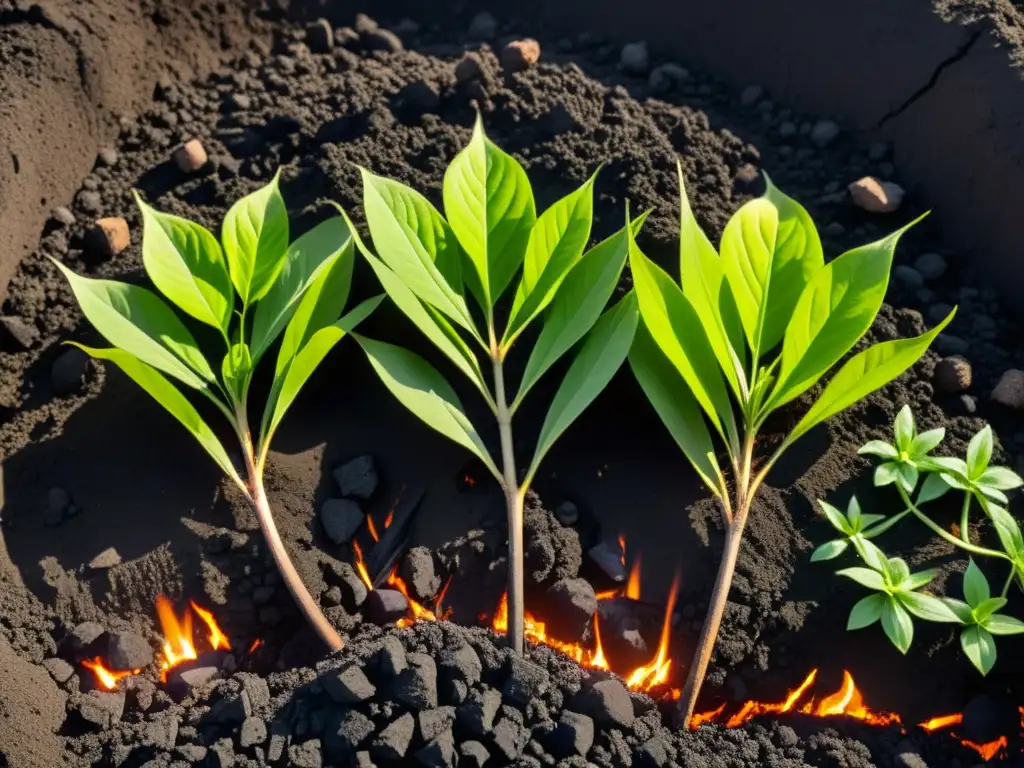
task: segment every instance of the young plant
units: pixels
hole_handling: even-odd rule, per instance
[[[844,515],[826,502],[819,501],[824,516],[841,535],[817,548],[810,557],[813,562],[835,559],[851,547],[867,567],[851,567],[836,572],[880,593],[860,600],[850,613],[847,630],[868,627],[880,619],[886,635],[903,654],[909,650],[913,637],[913,619],[962,624],[961,645],[970,662],[984,675],[996,664],[996,635],[1024,634],[1024,622],[1001,613],[1015,578],[1024,589],[1024,541],[1019,524],[1006,509],[1006,491],[1021,487],[1024,481],[1009,468],[989,465],[993,449],[991,427],[985,426],[969,442],[966,459],[930,456],[946,435],[941,428],[918,434],[910,406],[904,406],[895,419],[893,444],[873,439],[858,452],[883,459],[874,472],[874,486],[894,486],[904,505],[904,510],[887,518],[880,515],[861,515],[856,497],[850,497],[850,514]],[[937,570],[925,571],[918,580],[893,578],[893,563],[904,563],[898,558],[888,558],[871,540],[878,537],[911,515],[941,539],[971,555],[963,580],[964,600],[935,597],[915,591],[932,580]],[[964,492],[958,532],[952,533],[939,526],[920,507],[941,497],[953,488]],[[969,517],[975,501],[994,526],[1002,549],[993,549],[971,542]],[[1010,566],[1000,594],[993,597],[986,577],[975,561],[975,557],[1004,562]],[[905,575],[905,564],[901,566],[898,574]]]
[[[500,442],[500,463],[495,461],[447,380],[423,358],[400,347],[356,335],[371,364],[391,393],[427,425],[474,453],[502,487],[507,509],[510,560],[508,586],[509,644],[519,654],[523,647],[523,501],[540,463],[556,440],[606,386],[628,353],[638,321],[636,298],[631,292],[602,314],[624,268],[629,242],[643,217],[584,253],[592,223],[594,177],[537,216],[531,186],[521,165],[486,138],[478,117],[471,140],[448,167],[443,183],[444,218],[424,196],[394,181],[362,171],[365,214],[377,257],[356,237],[356,243],[394,303],[479,392],[496,421]],[[540,377],[586,336],[549,407],[531,461],[524,473],[517,472],[512,418]],[[506,383],[506,357],[525,330],[542,323],[516,390]],[[509,308],[498,302],[517,274],[521,273]]]
[[[150,280],[168,301],[193,319],[215,330],[220,349],[210,358],[201,351],[191,331],[167,301],[147,288],[122,282],[87,278],[54,261],[67,279],[84,315],[112,347],[99,350],[71,342],[93,357],[114,363],[184,425],[253,505],[264,536],[292,597],[326,644],[337,651],[344,643],[304,586],[280,538],[264,491],[263,474],[271,439],[299,391],[330,349],[374,309],[383,296],[365,301],[341,318],[350,288],[354,252],[348,226],[340,215],[326,220],[289,245],[289,220],[276,176],[270,184],[233,204],[223,223],[221,242],[199,224],[152,209],[135,194],[143,219],[143,263]],[[245,475],[244,480],[218,437],[173,381],[210,402],[230,423],[239,439]],[[254,441],[248,413],[248,393],[255,367],[281,336],[271,388]]]
[[[894,379],[915,363],[951,318],[919,337],[876,344],[853,356],[833,375],[806,414],[767,457],[755,456],[757,437],[769,415],[799,398],[831,371],[868,331],[884,299],[896,243],[907,226],[879,241],[850,251],[825,264],[819,237],[807,211],[768,182],[766,194],[741,206],[726,225],[718,252],[696,222],[686,196],[682,168],[678,166],[681,206],[680,285],[630,242],[630,262],[642,320],[629,359],[635,375],[658,414],[707,487],[720,500],[725,530],[725,545],[705,622],[679,705],[680,724],[688,726],[710,660],[732,580],[744,528],[755,496],[773,465],[793,443],[817,425]],[[733,477],[731,487],[716,457],[713,434],[723,443]]]

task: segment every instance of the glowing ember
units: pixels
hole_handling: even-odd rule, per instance
[[[263,645],[262,639],[258,638],[252,642],[249,648],[248,653],[251,655]]]
[[[624,534],[618,534],[618,542],[620,546],[620,562],[625,569],[626,565],[626,542]]]
[[[967,740],[961,739],[961,744],[974,750],[986,761],[1005,754],[1005,752],[1008,747],[1008,740],[1006,736],[1002,736],[997,740],[983,744],[977,744]]]
[[[192,609],[203,621],[206,625],[209,632],[208,639],[212,650],[231,650],[230,644],[226,637],[222,632],[214,619],[212,613],[198,606],[194,601],[189,601]]]
[[[374,589],[373,583],[366,568],[363,555],[362,550],[357,541],[353,540],[352,546],[355,557],[355,567],[358,574],[366,586],[369,591]]]
[[[790,692],[784,701],[776,703],[767,703],[752,701],[745,702],[741,709],[732,715],[726,723],[727,727],[732,728],[737,727],[759,715],[790,712],[814,682],[818,671],[814,669],[797,689]]]
[[[641,559],[638,555],[632,564],[624,594],[628,598],[635,600],[640,600],[641,568]]]
[[[100,684],[108,690],[112,690],[116,689],[118,681],[133,674],[137,674],[142,670],[113,671],[106,669],[99,658],[89,660],[82,660],[82,665],[92,670]]]
[[[596,596],[599,601],[611,599],[622,596],[635,600],[640,600],[641,559],[638,555],[631,566],[625,587],[616,588],[597,592]],[[626,538],[620,534],[618,540],[620,547],[620,561],[624,568],[627,564],[626,551]]]
[[[230,650],[230,643],[217,624],[211,612],[201,608],[193,600],[180,618],[175,613],[171,603],[164,595],[159,595],[156,600],[157,613],[164,639],[163,652],[163,659],[161,663],[161,679],[166,681],[166,674],[168,670],[184,661],[196,659],[198,655],[193,635],[192,612],[198,615],[207,628],[207,643],[211,650]]]
[[[597,613],[593,618],[593,626],[595,641],[595,648],[594,653],[590,661],[590,666],[601,669],[609,670],[610,668],[604,655],[601,640],[599,626],[599,618]]]
[[[964,739],[959,740],[964,746],[974,750],[985,760],[990,760],[998,756],[1004,755],[1008,745],[1008,740],[1005,735],[996,740],[982,744],[977,743]],[[963,721],[963,715],[960,712],[932,718],[918,725],[927,732],[933,732],[960,725]],[[1024,706],[1021,709],[1022,723],[1024,729]],[[952,737],[959,738],[955,733],[949,732]]]
[[[963,716],[960,712],[954,714],[946,715],[932,718],[918,725],[928,733],[961,724],[963,720]]]
[[[706,713],[695,713],[691,719],[690,724],[690,729],[695,730],[705,723],[716,721],[723,713],[727,704],[724,702],[716,709]]]
[[[649,665],[640,667],[627,677],[627,686],[636,690],[649,690],[667,682],[671,661],[668,657],[670,640],[671,619],[679,586],[679,578],[678,573],[673,581],[669,594],[659,644],[655,658]]]

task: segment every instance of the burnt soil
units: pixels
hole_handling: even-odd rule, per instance
[[[26,348],[6,334],[0,359],[0,445],[3,461],[3,536],[0,540],[0,699],[6,708],[0,739],[18,740],[26,764],[55,764],[76,751],[117,765],[117,755],[59,718],[80,696],[75,675],[67,692],[39,673],[72,628],[87,620],[157,641],[153,604],[158,593],[207,604],[238,648],[264,641],[251,669],[270,673],[270,692],[288,702],[323,692],[304,688],[321,656],[273,572],[251,513],[183,430],[119,373],[68,355],[62,340],[96,341],[47,255],[94,276],[142,281],[140,220],[129,191],[136,187],[155,206],[216,228],[230,203],[268,181],[278,167],[295,234],[329,215],[328,199],[338,201],[360,221],[358,165],[398,179],[438,199],[443,170],[467,139],[479,105],[490,137],[525,164],[541,209],[585,180],[599,162],[594,238],[621,227],[624,203],[653,211],[639,242],[674,274],[678,207],[674,157],[681,156],[696,216],[716,241],[731,211],[762,190],[758,169],[812,211],[829,256],[884,235],[921,212],[910,196],[896,215],[869,215],[853,207],[842,188],[865,173],[893,177],[892,158],[848,132],[821,148],[808,137],[818,116],[797,114],[764,95],[752,101],[695,69],[666,91],[618,70],[620,45],[507,19],[490,43],[468,36],[469,18],[455,17],[446,26],[398,27],[405,51],[371,51],[372,32],[328,53],[310,53],[303,20],[281,17],[270,47],[259,44],[205,78],[162,82],[139,121],[124,121],[113,164],[99,159],[69,207],[77,220],[70,225],[51,219],[12,280],[2,314],[22,319],[30,333]],[[921,333],[956,303],[960,313],[936,346],[910,373],[804,438],[773,473],[750,520],[702,709],[754,697],[776,701],[818,666],[823,689],[834,689],[848,668],[872,707],[900,712],[907,723],[961,709],[981,694],[1019,704],[1024,662],[1019,639],[1005,638],[996,672],[983,680],[969,666],[948,629],[920,626],[909,656],[901,657],[877,629],[844,633],[846,612],[859,594],[807,555],[830,534],[813,510],[816,498],[842,505],[855,489],[866,508],[892,513],[895,499],[870,489],[868,466],[854,451],[867,439],[884,436],[898,408],[910,402],[922,428],[946,426],[945,451],[962,453],[971,434],[989,421],[1000,439],[999,461],[1020,467],[1024,420],[988,398],[1001,373],[1024,357],[1018,320],[966,257],[943,248],[936,223],[926,219],[902,240],[895,263],[909,267],[922,253],[941,252],[949,268],[935,279],[893,278],[885,306],[869,336],[875,341]],[[475,470],[461,451],[414,420],[384,392],[356,348],[344,341],[311,381],[279,433],[266,484],[278,524],[311,592],[331,606],[333,564],[352,561],[350,549],[327,540],[316,512],[333,495],[332,470],[358,454],[374,455],[382,478],[365,511],[381,518],[398,497],[425,491],[412,542],[442,551],[471,531],[501,531],[500,502],[483,481],[467,489]],[[624,370],[548,457],[535,487],[549,509],[569,499],[579,507],[582,549],[624,533],[630,553],[643,553],[644,600],[660,607],[676,570],[682,583],[672,638],[677,670],[684,668],[699,630],[723,537],[718,513]],[[708,765],[896,765],[895,741],[830,723],[802,722],[664,736],[678,753],[703,755]],[[940,590],[966,563],[910,525],[883,542],[916,565],[941,564]],[[112,260],[99,253],[86,233],[98,216],[124,216],[132,229],[132,246]],[[517,75],[503,73],[495,52],[507,35],[539,38],[542,62]],[[963,353],[973,366],[973,384],[965,394],[937,394],[931,378],[942,355]],[[385,308],[364,327],[366,334],[409,343],[430,356],[404,318]],[[201,139],[212,160],[200,173],[186,177],[169,160],[174,147],[190,137]],[[519,453],[528,455],[551,381],[523,409]],[[577,695],[580,673],[539,649],[534,658],[557,672],[562,697]],[[440,645],[439,633],[464,633],[447,625],[401,633],[407,647]],[[454,66],[470,49],[482,73],[476,83],[457,83]],[[767,445],[811,399],[810,394],[768,428]],[[632,736],[624,755],[656,735],[656,717]],[[935,737],[935,765],[970,765],[970,751],[946,759]],[[98,569],[88,563],[112,546],[122,562]],[[479,583],[455,575],[452,592],[480,592]],[[502,579],[494,578],[480,600],[493,605]],[[355,290],[367,296],[375,285],[361,272]],[[39,715],[25,723],[9,713],[26,707]],[[346,630],[358,622],[342,609],[334,614]],[[370,637],[349,652],[369,655],[375,641]],[[483,555],[500,565],[500,542]],[[954,510],[940,510],[936,519],[951,524]],[[505,685],[496,666],[488,686]],[[259,713],[272,723],[278,704]],[[226,696],[222,686],[196,696]]]

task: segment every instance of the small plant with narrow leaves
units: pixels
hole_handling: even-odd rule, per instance
[[[223,223],[220,241],[199,224],[154,210],[135,195],[143,219],[143,262],[147,275],[163,296],[139,285],[85,277],[54,261],[66,277],[85,317],[113,347],[100,349],[75,344],[93,357],[114,363],[190,431],[203,448],[252,503],[267,542],[285,582],[306,617],[331,649],[340,649],[344,643],[303,584],[280,539],[264,490],[263,474],[273,435],[304,384],[335,343],[372,312],[383,296],[367,300],[341,318],[351,283],[354,249],[347,224],[342,216],[333,216],[289,244],[289,220],[276,175],[271,183],[233,204]],[[280,337],[273,380],[256,435],[251,432],[248,408],[249,389],[256,366]],[[239,440],[245,479],[212,428],[176,384],[206,400],[227,419]],[[211,357],[201,351],[190,329],[172,307],[215,331],[221,346]]]
[[[725,530],[725,546],[704,626],[678,707],[681,725],[688,726],[710,660],[729,591],[745,525],[755,496],[779,457],[806,432],[899,376],[917,361],[953,315],[920,337],[878,343],[856,354],[839,367],[802,418],[766,458],[755,456],[757,440],[769,415],[790,404],[827,376],[866,334],[883,302],[897,241],[907,226],[879,241],[847,252],[826,264],[817,231],[806,210],[767,181],[766,194],[741,206],[726,225],[718,251],[700,228],[689,206],[679,165],[681,200],[680,285],[630,242],[630,264],[642,320],[628,359],[641,387],[689,461],[721,505]],[[728,484],[711,436],[721,439],[734,480]],[[900,567],[894,565],[890,589],[907,590]],[[856,536],[864,522],[844,516],[848,536]]]
[[[542,461],[560,435],[600,393],[626,358],[639,319],[635,295],[629,293],[604,312],[622,271],[634,233],[642,224],[642,217],[587,251],[592,223],[594,177],[538,215],[528,177],[519,163],[488,140],[478,117],[471,140],[447,168],[442,190],[446,218],[420,193],[363,169],[364,209],[376,256],[357,238],[357,245],[393,302],[478,391],[497,423],[501,460],[496,462],[447,379],[422,357],[394,345],[356,335],[373,368],[393,395],[423,422],[476,455],[501,486],[507,507],[510,557],[508,591],[510,646],[519,653],[523,646],[523,499]],[[525,473],[517,472],[512,418],[538,381],[572,348],[579,349],[549,407],[531,460]],[[507,355],[526,330],[541,325],[516,390],[506,383]],[[500,301],[519,273],[511,303]]]
[[[878,439],[868,442],[858,453],[882,459],[874,473],[874,486],[895,488],[905,508],[891,516],[861,514],[857,497],[851,497],[846,516],[825,501],[818,501],[824,516],[840,535],[818,547],[811,555],[812,562],[829,561],[851,550],[866,564],[836,572],[877,593],[861,599],[852,609],[846,628],[853,631],[880,622],[886,635],[903,654],[908,652],[914,636],[914,619],[961,625],[961,647],[972,664],[984,675],[992,669],[997,659],[996,636],[1024,634],[1024,622],[1002,612],[1014,580],[1024,589],[1024,538],[1017,520],[1007,511],[1007,491],[1022,487],[1024,480],[1007,467],[992,466],[993,440],[991,428],[986,426],[970,440],[965,459],[930,455],[946,436],[942,427],[918,434],[910,406],[904,406],[895,419],[892,444]],[[939,573],[934,569],[911,575],[901,558],[888,558],[873,541],[905,519],[915,519],[934,534],[970,556],[962,582],[963,601],[952,597],[936,597],[920,590]],[[953,490],[963,492],[959,524],[955,532],[946,531],[921,508]],[[997,549],[975,543],[971,537],[971,512],[976,504],[991,523],[1001,548]],[[993,596],[988,580],[975,558],[1008,568],[1000,595]]]

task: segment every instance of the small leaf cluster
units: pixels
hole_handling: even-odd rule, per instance
[[[909,650],[913,637],[913,619],[961,625],[960,644],[969,661],[983,674],[990,672],[997,659],[995,636],[1024,634],[1024,621],[999,613],[1007,604],[1007,593],[1015,581],[1024,589],[1024,541],[1018,521],[1009,513],[1007,491],[1024,486],[1024,481],[1009,468],[991,465],[994,438],[988,425],[970,439],[965,458],[930,455],[946,436],[941,428],[918,433],[911,409],[905,405],[894,420],[893,443],[873,439],[858,451],[881,460],[874,472],[874,486],[895,488],[905,508],[893,516],[863,514],[855,496],[850,499],[846,515],[825,501],[819,501],[823,516],[841,536],[819,546],[810,557],[815,562],[834,559],[852,549],[867,567],[848,567],[837,572],[875,593],[858,601],[850,613],[847,629],[861,629],[880,621],[887,637],[903,654]],[[964,599],[934,596],[921,590],[937,576],[936,568],[913,574],[901,558],[888,558],[872,540],[908,518],[916,519],[933,533],[970,555],[962,585]],[[963,493],[959,531],[945,531],[921,507],[945,495],[953,489]],[[995,530],[1000,549],[985,547],[971,540],[971,511],[976,503]],[[974,558],[984,558],[1009,568],[1001,594],[993,596],[988,580]]]

